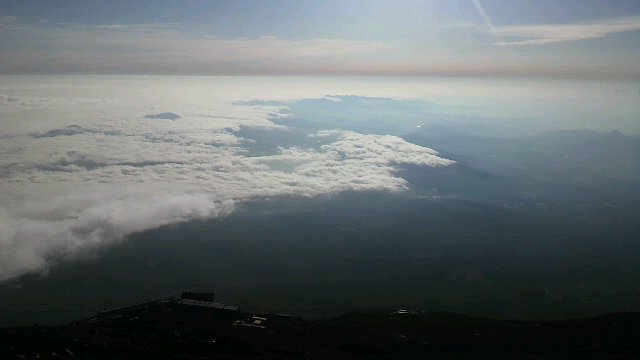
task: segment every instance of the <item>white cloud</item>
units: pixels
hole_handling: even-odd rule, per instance
[[[576,24],[520,25],[498,27],[497,32],[504,38],[526,38],[523,40],[517,40],[500,42],[499,45],[539,45],[579,40],[603,38],[613,34],[634,31],[640,31],[640,17],[627,17],[625,18],[597,21]]]
[[[124,88],[120,80],[116,86],[96,77],[91,88],[81,86],[63,95],[46,84],[15,90],[19,93],[30,94],[30,105],[7,105],[11,112],[0,114],[3,118],[14,116],[39,124],[37,131],[7,134],[0,128],[0,177],[3,185],[0,189],[0,282],[28,272],[42,271],[62,260],[93,253],[96,249],[122,240],[131,233],[190,220],[213,218],[231,213],[237,204],[247,200],[286,195],[313,196],[351,190],[401,191],[408,188],[407,182],[396,175],[397,164],[406,163],[435,166],[452,164],[450,160],[440,158],[434,150],[415,145],[393,136],[365,135],[349,131],[321,131],[308,137],[319,142],[312,148],[286,145],[288,128],[271,123],[269,119],[279,107],[236,105],[213,102],[208,97],[199,102],[185,95],[173,83],[152,91],[155,96],[174,90],[181,100],[154,99],[150,106],[129,94],[100,98],[93,88],[115,86],[105,93]],[[236,133],[241,127],[282,132],[283,144],[271,155],[251,156],[245,146],[258,140],[239,137]],[[179,120],[145,119],[144,113],[170,110],[182,116]],[[72,112],[79,112],[86,120],[66,118]],[[148,83],[136,86],[133,93],[143,92]],[[51,117],[57,109],[62,119]],[[80,93],[93,93],[84,98],[78,97]],[[66,128],[72,120],[77,126]]]
[[[124,236],[130,233],[193,219],[203,219],[225,215],[233,210],[233,203],[229,201],[217,202],[205,194],[160,195],[144,196],[129,194],[125,198],[110,200],[109,196],[114,194],[102,194],[100,202],[92,203],[78,212],[59,219],[33,219],[26,216],[16,217],[0,206],[0,274],[0,281],[9,279],[27,272],[45,270],[57,261],[92,252],[98,247],[122,240]],[[64,210],[57,206],[56,211]]]
[[[338,140],[328,145],[323,145],[322,148],[329,151],[337,151],[344,154],[344,157],[348,159],[357,159],[371,161],[379,161],[385,164],[392,163],[407,163],[432,166],[452,164],[453,161],[438,157],[435,150],[408,143],[399,137],[384,135],[365,135],[353,132],[339,132]],[[324,131],[322,135],[327,134]]]

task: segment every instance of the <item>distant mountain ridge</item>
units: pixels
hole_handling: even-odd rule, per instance
[[[640,181],[640,137],[621,134],[619,131],[601,132],[589,130],[562,130],[546,131],[533,136],[513,138],[496,138],[479,136],[466,133],[463,129],[441,126],[431,126],[404,136],[405,140],[420,145],[429,146],[467,165],[498,174],[513,176],[524,175],[539,178],[553,175],[554,182],[573,181],[586,181],[606,179],[618,179],[634,181]]]
[[[578,357],[588,353],[591,359],[640,358],[640,313],[615,313],[588,319],[557,321],[501,321],[443,312],[392,311],[371,313],[361,312],[346,313],[327,319],[311,321],[283,314],[247,314],[210,307],[181,305],[178,300],[150,301],[101,313],[91,318],[57,327],[38,326],[0,329],[0,356],[4,359],[73,359],[80,358],[103,359],[137,359],[141,358],[186,359],[224,358],[229,359],[358,359],[364,357],[378,359],[471,358],[478,359],[514,358],[541,359]]]

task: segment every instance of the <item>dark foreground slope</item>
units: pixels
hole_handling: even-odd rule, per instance
[[[363,358],[386,359],[492,359],[502,358],[523,359],[640,359],[640,313],[617,313],[589,319],[560,321],[499,321],[453,314],[428,312],[408,314],[388,313],[349,313],[331,319],[310,321],[278,314],[255,315],[238,312],[182,305],[172,301],[154,301],[140,306],[102,313],[94,317],[59,327],[25,327],[0,330],[0,359],[132,359],[148,358],[161,359],[294,359],[340,359]]]

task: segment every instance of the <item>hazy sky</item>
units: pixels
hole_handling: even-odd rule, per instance
[[[368,0],[196,1],[142,0],[138,1],[0,0],[0,73],[65,73],[188,74],[400,74],[502,76],[548,76],[623,79],[640,77],[640,0],[591,0],[569,1],[545,0]]]

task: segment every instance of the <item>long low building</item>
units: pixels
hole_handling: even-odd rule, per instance
[[[103,310],[98,314],[102,315],[116,313],[118,312],[131,310],[148,306],[153,305],[159,303],[159,300],[157,300],[153,299],[125,305],[112,308]]]
[[[195,306],[209,308],[224,310],[235,311],[240,311],[242,308],[234,306],[220,303],[205,301],[201,301],[188,299],[183,299],[176,301],[176,305],[177,304],[189,306]]]

